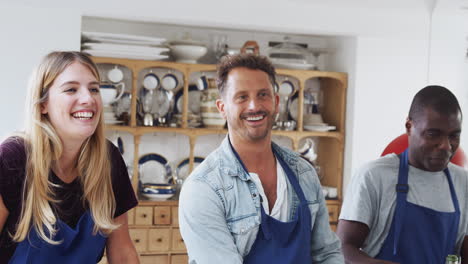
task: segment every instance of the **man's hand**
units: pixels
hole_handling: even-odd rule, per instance
[[[345,259],[345,263],[352,264],[352,263],[367,264],[397,264],[399,263],[383,260],[379,260],[372,258],[366,254],[360,249],[362,246],[369,233],[369,227],[365,224],[360,222],[344,220],[339,220],[337,231],[337,236],[341,239],[342,243],[342,249]]]

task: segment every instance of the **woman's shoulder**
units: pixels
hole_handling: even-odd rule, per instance
[[[26,144],[24,138],[17,136],[13,136],[15,137],[10,137],[4,140],[0,145],[0,161],[2,165],[7,166],[14,165],[20,163],[24,163],[26,160]]]

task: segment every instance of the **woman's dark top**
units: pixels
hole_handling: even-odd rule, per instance
[[[6,222],[0,234],[0,264],[7,263],[12,256],[16,248],[17,243],[12,241],[10,234],[14,234],[21,213],[23,190],[23,186],[25,178],[26,158],[26,152],[23,139],[15,137],[11,137],[4,141],[0,146],[0,194],[6,207],[9,212]],[[88,205],[83,203],[82,199],[83,191],[78,178],[70,183],[66,183],[61,180],[51,171],[49,175],[49,180],[59,186],[53,188],[55,198],[61,202],[51,205],[56,215],[56,216],[71,227],[75,227],[82,214],[88,209]],[[125,163],[117,148],[113,144],[108,142],[111,167],[112,186],[116,203],[116,209],[114,217],[119,216],[137,205],[138,201],[132,188]]]

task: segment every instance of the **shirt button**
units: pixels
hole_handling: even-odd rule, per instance
[[[255,192],[254,194],[251,195],[255,198],[257,196]]]

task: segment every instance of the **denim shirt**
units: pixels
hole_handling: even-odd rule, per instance
[[[179,203],[179,222],[181,234],[185,242],[188,252],[190,264],[196,264],[220,263],[227,264],[234,263],[238,264],[243,263],[243,259],[249,252],[256,239],[261,220],[260,203],[259,193],[249,174],[245,171],[233,152],[227,136],[220,146],[214,151],[193,171],[184,184],[181,193]],[[344,263],[340,242],[335,233],[330,230],[328,212],[319,181],[315,171],[311,165],[295,153],[272,142],[273,149],[289,166],[299,179],[299,183],[306,197],[312,217],[311,229],[311,243],[310,247],[313,263]],[[291,207],[289,211],[288,222],[293,220],[299,204],[299,199],[288,180],[288,193],[287,198]]]

